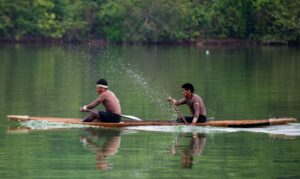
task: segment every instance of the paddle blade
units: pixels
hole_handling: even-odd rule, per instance
[[[125,118],[134,120],[138,121],[142,121],[143,120],[139,118],[134,116],[128,115],[120,115]]]

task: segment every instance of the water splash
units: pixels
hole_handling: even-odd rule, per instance
[[[132,127],[128,127],[128,129],[135,130],[147,131],[162,132],[171,132],[188,133],[193,132],[210,134],[211,133],[224,133],[243,132],[264,133],[276,136],[276,135],[293,136],[295,137],[300,136],[300,124],[298,123],[294,123],[292,124],[285,125],[271,126],[266,127],[248,128],[232,128],[218,127],[214,127],[184,126],[144,126]]]
[[[115,57],[107,52],[107,53],[103,58],[104,60],[102,65],[103,65],[105,69],[105,73],[109,74],[111,73],[118,74],[119,77],[120,75],[120,79],[124,78],[127,80],[128,78],[130,82],[133,83],[137,91],[142,91],[147,99],[143,99],[150,102],[148,103],[155,103],[158,111],[165,116],[168,116],[168,119],[172,114],[173,116],[172,108],[167,104],[165,99],[168,95],[160,86],[160,84],[157,84],[152,81],[156,81],[155,80],[147,78],[132,65],[131,64],[122,62],[125,59]]]
[[[87,128],[87,127],[86,125],[76,124],[70,124],[60,123],[44,121],[32,120],[28,120],[30,121],[26,121],[20,122],[21,126],[22,126],[26,127],[30,129],[41,130],[58,129],[75,128]],[[88,126],[89,127],[94,127],[98,128],[100,127],[94,126]]]
[[[125,73],[138,88],[142,89],[148,98],[151,103],[156,103],[159,110],[163,113],[169,114],[172,112],[172,108],[166,103],[166,100],[165,100],[168,95],[169,94],[162,89],[158,87],[159,85],[152,83],[153,80],[148,79],[145,77],[140,73],[135,70],[133,70],[130,66],[123,64],[122,66]]]

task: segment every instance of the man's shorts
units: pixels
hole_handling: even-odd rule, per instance
[[[202,123],[206,122],[206,116],[200,115],[199,116],[197,122],[198,123]],[[185,120],[189,123],[192,123],[193,117],[191,116],[185,116]],[[181,121],[183,120],[178,118],[176,121],[178,123],[182,123],[185,121]]]
[[[100,119],[101,122],[114,123],[119,123],[121,120],[121,116],[117,114],[109,112],[99,111],[99,115]]]

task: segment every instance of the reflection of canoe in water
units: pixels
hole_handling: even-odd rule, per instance
[[[119,127],[142,126],[172,126],[185,125],[187,124],[181,123],[176,123],[172,121],[123,121],[119,123],[113,123],[91,122],[83,122],[82,123],[80,119],[72,118],[66,118],[44,117],[35,117],[25,116],[9,115],[6,117],[10,120],[22,122],[23,121],[28,121],[32,120],[37,121],[43,121],[60,123],[69,124],[77,124],[93,126],[112,127]],[[276,119],[254,120],[223,120],[211,121],[204,123],[197,123],[196,126],[206,126],[227,127],[255,127],[262,126],[277,125],[281,125],[290,123],[298,121],[294,118],[278,118]]]

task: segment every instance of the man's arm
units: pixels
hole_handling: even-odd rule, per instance
[[[197,121],[200,114],[200,106],[199,102],[197,102],[193,104],[193,107],[195,112],[193,118],[192,124],[196,124]]]
[[[102,103],[103,103],[103,100],[100,95],[96,100],[87,105],[84,105],[84,106],[80,108],[81,113],[82,112],[86,110],[92,109],[98,105]]]
[[[168,101],[176,105],[176,106],[184,104],[186,104],[186,100],[184,98],[182,99],[176,100],[171,97],[168,97],[167,100]]]

